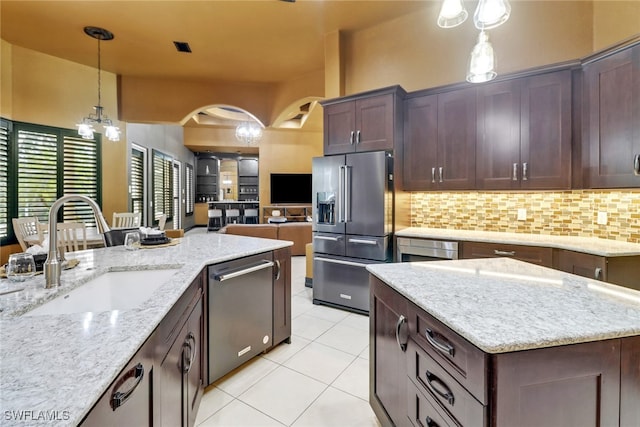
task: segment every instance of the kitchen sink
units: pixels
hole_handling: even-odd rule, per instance
[[[54,314],[64,314],[132,309],[138,307],[144,302],[162,285],[173,275],[176,269],[163,269],[161,270],[144,270],[107,272],[91,280],[85,284],[38,307],[24,314],[26,316],[32,316]]]

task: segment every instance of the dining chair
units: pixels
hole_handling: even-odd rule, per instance
[[[19,218],[13,218],[12,221],[14,232],[23,251],[26,251],[29,246],[38,245],[42,244],[43,238],[42,228],[37,217],[23,217]]]
[[[139,227],[141,224],[141,212],[133,213],[128,212],[124,213],[119,213],[113,212],[112,228],[126,228]]]
[[[86,226],[84,223],[74,222],[65,222],[57,224],[57,232],[58,248],[61,248],[62,252],[70,252],[87,249],[87,243]]]
[[[158,228],[160,231],[164,231],[166,223],[167,217],[167,215],[166,214],[162,214],[157,218],[158,220]]]

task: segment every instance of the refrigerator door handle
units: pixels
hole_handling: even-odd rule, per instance
[[[375,246],[378,244],[377,242],[372,240],[358,239],[353,239],[351,238],[347,240],[349,243],[362,244]]]
[[[359,267],[363,267],[363,268],[367,266],[367,264],[359,263],[354,262],[350,261],[335,259],[324,258],[318,257],[314,257],[314,260],[318,260],[316,261],[331,263],[345,265]]]
[[[344,166],[345,170],[344,177],[344,222],[352,222],[351,213],[351,194],[350,196],[351,188],[351,173],[352,169],[351,166]]]
[[[337,200],[338,204],[337,208],[338,212],[338,222],[341,223],[345,222],[345,196],[344,192],[345,190],[344,186],[346,170],[346,166],[342,164],[339,168],[339,174],[338,195]]]

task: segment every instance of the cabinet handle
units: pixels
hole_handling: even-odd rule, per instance
[[[354,134],[355,134],[353,130],[352,132],[351,130],[350,135],[349,142],[350,140],[350,145],[353,145],[354,143]]]
[[[117,390],[112,393],[111,400],[111,406],[114,412],[118,407],[123,405],[133,393],[142,380],[144,373],[144,369],[143,364],[139,363],[132,368],[121,377],[115,385],[114,389],[121,387],[125,382],[131,378],[135,378],[136,382],[132,385],[130,389],[124,392],[117,391]]]
[[[230,272],[229,273],[217,274],[214,275],[213,279],[220,282],[244,275],[267,268],[271,268],[274,264],[272,261],[262,260],[261,262],[253,266]]]
[[[396,327],[396,332],[395,330],[396,336],[396,340],[398,345],[402,352],[406,352],[407,343],[401,343],[400,340],[400,330],[403,324],[406,323],[406,318],[402,315],[400,315],[397,322]]]
[[[427,415],[425,422],[426,420],[426,426],[429,427],[439,427],[439,426],[433,419],[428,416]]]
[[[431,172],[431,182],[433,183],[437,182],[435,180],[435,167],[432,167]]]
[[[498,256],[510,256],[512,257],[516,255],[516,252],[514,251],[510,251],[494,250],[494,254]]]
[[[634,174],[636,175],[640,175],[640,154],[636,154],[634,157]]]
[[[512,181],[517,181],[518,179],[518,165],[517,163],[513,163]]]
[[[192,357],[192,353],[193,353],[191,345],[188,336],[183,343],[182,348],[183,346],[182,359],[182,373],[188,373],[191,367]]]
[[[454,357],[455,352],[455,348],[448,342],[446,340],[442,342],[436,339],[434,333],[431,329],[427,328],[425,334],[427,340],[435,349],[452,357]]]
[[[594,273],[594,278],[597,280],[601,280],[602,278],[602,268],[598,267],[596,267]]]
[[[280,260],[275,260],[276,271],[275,276],[275,281],[277,281],[280,279],[281,271],[281,265]]]
[[[528,177],[527,178],[528,171],[527,173],[528,168],[528,164],[527,162],[523,162],[522,167],[522,179],[523,181],[527,181]]]
[[[432,391],[446,400],[451,405],[453,405],[455,399],[453,393],[449,387],[439,378],[434,374],[427,370],[426,373],[427,383],[429,387]]]
[[[360,144],[361,140],[361,132],[359,129],[356,133],[356,145],[359,144]]]
[[[443,167],[439,167],[439,182],[442,183],[443,181]]]

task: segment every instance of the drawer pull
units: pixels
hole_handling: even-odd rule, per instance
[[[119,379],[114,387],[115,390],[112,394],[110,403],[113,410],[114,411],[125,403],[131,396],[144,377],[144,369],[143,364],[139,363],[128,371]],[[128,390],[124,392],[118,390],[125,382],[132,378],[136,380]]]
[[[426,372],[427,383],[430,389],[435,393],[447,401],[450,405],[454,405],[454,396],[450,388],[439,378],[428,370]]]
[[[446,342],[441,342],[435,338],[435,334],[431,329],[427,328],[426,331],[425,336],[427,340],[435,349],[452,357],[454,357],[455,351],[454,347],[450,343]]]
[[[602,278],[602,268],[598,267],[596,267],[594,273],[594,278],[597,280],[601,280]]]
[[[428,416],[427,415],[425,422],[426,420],[426,426],[429,427],[439,427],[439,426],[433,419]]]
[[[396,340],[398,345],[402,352],[405,352],[407,347],[407,343],[401,343],[400,340],[400,330],[403,324],[406,323],[406,318],[402,315],[400,315],[397,322],[396,327]]]
[[[514,256],[516,255],[515,251],[510,251],[494,250],[494,254],[498,256]]]

